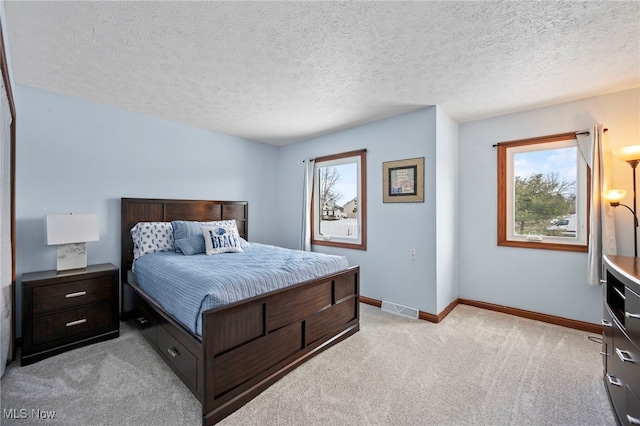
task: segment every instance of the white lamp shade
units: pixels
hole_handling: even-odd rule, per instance
[[[94,241],[99,240],[99,232],[97,215],[93,214],[65,214],[63,215],[47,215],[45,219],[45,241],[47,245],[53,245]]]
[[[640,160],[640,145],[631,145],[614,150],[614,156],[624,161],[629,161]]]
[[[604,196],[605,200],[611,203],[619,203],[626,195],[626,190],[622,189],[612,189],[603,193],[603,198]]]

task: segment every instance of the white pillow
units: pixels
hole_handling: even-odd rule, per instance
[[[145,254],[168,251],[175,251],[174,242],[173,229],[170,222],[138,222],[130,231],[134,246],[133,250],[134,254],[134,260]]]
[[[239,252],[244,252],[242,251],[240,238],[235,220],[231,220],[229,224],[223,224],[216,226],[210,226],[202,227],[202,230],[205,242],[206,252],[207,255],[213,255],[222,253]]]

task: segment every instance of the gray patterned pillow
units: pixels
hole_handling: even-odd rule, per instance
[[[167,222],[139,222],[130,231],[133,240],[134,248],[134,260],[145,254],[168,251],[174,251],[174,242],[173,229],[171,223]]]

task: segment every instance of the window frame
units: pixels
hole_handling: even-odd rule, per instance
[[[366,183],[366,149],[358,150],[318,157],[315,159],[314,168],[313,190],[311,200],[311,244],[361,250],[366,250],[366,242],[367,238],[366,225],[367,208]],[[316,204],[318,185],[318,171],[323,163],[352,158],[353,157],[358,157],[359,166],[357,199],[358,201],[358,228],[359,236],[358,241],[351,242],[344,240],[328,240],[316,238],[316,229],[319,229],[320,216],[316,217],[318,211]]]
[[[582,190],[585,196],[585,204],[582,208],[585,213],[584,219],[586,228],[584,240],[577,242],[562,242],[557,239],[553,239],[546,241],[534,241],[523,239],[510,239],[508,206],[513,204],[510,199],[508,192],[513,184],[509,185],[509,178],[514,181],[512,165],[510,161],[511,156],[508,150],[512,148],[574,140],[579,151],[576,135],[576,132],[558,134],[497,143],[498,172],[497,186],[498,190],[497,235],[497,245],[502,246],[576,252],[588,252],[590,229],[591,172],[589,166],[584,161],[584,170],[580,171],[580,167],[576,164],[576,194],[578,198],[580,190],[579,186],[583,184]],[[585,183],[580,183],[582,172],[586,175],[581,180]],[[581,206],[576,206],[576,215]]]

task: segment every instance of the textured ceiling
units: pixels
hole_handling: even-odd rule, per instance
[[[635,1],[467,2],[448,1],[410,2],[111,2],[14,2],[5,0],[4,4],[14,78],[17,83],[275,145],[281,145],[435,104],[439,105],[459,123],[640,86],[640,3]]]

